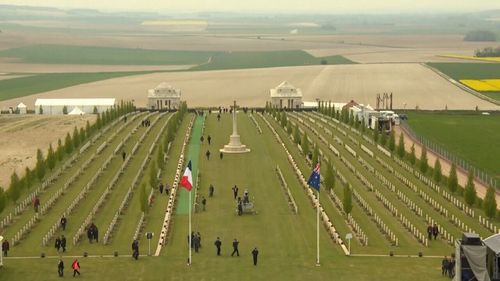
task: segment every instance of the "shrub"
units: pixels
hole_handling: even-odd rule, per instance
[[[46,169],[45,165],[46,165],[42,151],[39,148],[37,151],[37,157],[36,168],[35,166],[37,176],[39,180],[42,180],[45,175],[45,169]]]
[[[427,149],[424,145],[422,148],[420,160],[420,171],[424,174],[426,174],[428,170],[429,166],[428,167]]]
[[[483,206],[484,211],[487,217],[491,219],[495,217],[497,210],[497,205],[495,195],[495,189],[491,186],[489,187],[488,187],[486,195],[484,199]]]
[[[441,165],[439,159],[440,158],[436,158],[436,160],[434,166],[434,171],[433,178],[436,183],[440,183],[442,179],[442,170]]]
[[[464,192],[465,196],[465,201],[467,204],[467,205],[471,206],[475,203],[476,197],[476,192],[474,182],[474,176],[472,170],[470,170],[468,176],[467,184],[466,184]]]
[[[455,162],[454,164],[453,162],[451,167],[447,185],[449,190],[453,193],[454,193],[457,191],[458,187],[458,182],[456,168]]]

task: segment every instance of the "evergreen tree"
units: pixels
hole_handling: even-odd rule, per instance
[[[97,108],[95,105],[93,109],[93,114],[98,114],[99,113]]]
[[[312,162],[312,166],[313,170],[315,168],[317,163],[319,163],[319,156],[320,158],[319,153],[319,149],[317,145],[314,148],[311,161]]]
[[[146,184],[144,183],[143,182],[140,188],[140,194],[139,198],[140,202],[140,207],[142,212],[146,212],[147,206],[148,204],[147,199],[146,188]]]
[[[309,153],[309,142],[307,137],[307,133],[305,131],[302,137],[301,144],[302,151],[306,157]]]
[[[366,123],[364,118],[362,118],[361,123],[361,129],[362,133],[365,133],[366,129]]]
[[[331,163],[326,163],[326,172],[325,176],[324,183],[325,186],[328,191],[332,190],[335,186],[335,176],[333,166],[329,164]]]
[[[464,198],[467,205],[471,206],[475,203],[476,199],[476,192],[474,182],[474,175],[472,171],[473,170],[470,170],[468,176],[467,185],[466,183],[464,194]]]
[[[353,206],[352,203],[352,192],[349,186],[344,186],[343,203],[344,211],[347,215],[348,214],[352,211]]]
[[[80,144],[80,138],[78,130],[76,126],[75,125],[73,132],[72,141],[73,139],[73,145],[76,150]]]
[[[55,166],[57,158],[51,144],[49,146],[49,150],[48,150],[46,162],[47,162],[47,166],[48,166],[50,170],[54,170],[53,169]]]
[[[86,133],[84,128],[82,126],[79,131],[80,142],[82,145],[85,141],[86,137]]]
[[[92,131],[90,124],[88,120],[86,121],[86,125],[85,129],[87,137],[89,137],[90,136],[92,132],[91,129]]]
[[[387,141],[388,139],[387,134],[384,128],[381,133],[380,144],[385,147],[387,145]]]
[[[425,146],[422,147],[422,148],[420,160],[420,171],[424,174],[426,174],[428,170],[429,166],[428,167],[427,150]]]
[[[28,189],[32,187],[33,183],[33,177],[32,172],[29,167],[26,167],[25,170],[25,185]]]
[[[285,111],[282,111],[281,118],[281,126],[284,128],[286,128],[287,124],[287,119]]]
[[[359,128],[359,119],[357,113],[354,120],[354,126],[355,128]]]
[[[455,163],[452,163],[452,164],[449,175],[447,185],[449,190],[453,193],[454,193],[457,191],[458,187],[458,181],[457,176],[456,167]]]
[[[64,148],[65,146],[65,151],[67,154],[71,154],[73,152],[73,148],[74,148],[72,140],[70,135],[68,131],[65,140]]]
[[[434,166],[434,172],[433,177],[436,183],[440,183],[442,179],[442,170],[441,165],[439,159],[440,158],[436,158],[436,160]]]
[[[301,143],[300,142],[300,133],[298,125],[298,123],[295,123],[294,132],[294,142],[297,144]]]
[[[288,135],[291,135],[293,131],[291,123],[292,122],[288,122],[287,125],[287,131]]]
[[[67,106],[64,106],[62,110],[63,114],[66,115],[68,114],[68,111]]]
[[[37,160],[35,169],[36,169],[37,178],[40,180],[42,180],[45,175],[46,165],[42,151],[39,148],[37,151]]]
[[[157,180],[157,170],[158,172],[156,161],[153,161],[151,165],[149,179],[149,183],[152,188],[155,188]]]
[[[159,169],[163,170],[165,166],[164,153],[164,149],[162,144],[160,144],[158,148],[157,155],[157,161]]]
[[[39,114],[42,115],[43,113],[43,108],[40,104],[39,109]]]
[[[16,172],[14,172],[11,176],[10,180],[11,178],[9,189],[9,195],[12,200],[12,201],[17,202],[20,196],[20,190],[21,188],[19,178]]]
[[[64,148],[62,147],[62,143],[61,139],[58,139],[58,143],[57,152],[56,151],[58,161],[61,161],[63,159],[64,153]]]
[[[496,216],[497,208],[497,204],[495,196],[495,189],[491,186],[489,186],[486,193],[483,204],[483,208],[486,216],[491,219],[495,217]]]
[[[404,138],[404,137],[403,133],[400,133],[398,144],[397,151],[397,155],[402,159],[405,155]]]
[[[380,136],[379,138],[379,133],[378,122],[376,122],[375,128],[373,134],[373,138],[375,143],[378,143]]]
[[[389,150],[392,152],[394,152],[396,148],[395,138],[395,134],[394,130],[391,130],[390,136],[389,139]]]
[[[7,201],[6,195],[2,187],[0,185],[0,213],[4,210],[6,205]]]
[[[96,124],[96,126],[98,130],[101,129],[102,125],[102,121],[101,114],[99,113],[97,113]]]
[[[413,165],[415,165],[416,161],[416,157],[414,144],[412,144],[411,149],[411,151],[409,157],[409,162]]]

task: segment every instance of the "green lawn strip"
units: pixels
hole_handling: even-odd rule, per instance
[[[263,121],[261,118],[256,116],[256,119],[263,131],[261,138],[265,141],[264,147],[268,148],[268,153],[278,164],[294,198],[298,206],[299,214],[309,211],[303,209],[311,209],[314,217],[314,207],[312,203],[308,198],[291,165],[288,161],[287,156],[283,149],[279,146],[275,148],[276,144],[275,138],[271,131]],[[323,208],[327,212],[337,231],[341,237],[345,237],[345,234],[352,232],[340,213],[333,209],[333,206],[327,201],[322,203]],[[354,240],[352,244],[352,249],[355,249],[359,244]],[[327,196],[327,191],[322,190],[322,196]],[[283,190],[283,200],[287,200]],[[285,141],[286,145],[289,144]]]
[[[192,68],[189,70],[205,70],[228,69],[260,68],[271,67],[296,66],[313,65],[320,65],[322,61],[326,61],[326,64],[351,64],[355,63],[342,56],[334,56],[317,58],[301,50],[290,50],[288,51],[244,52],[227,52],[214,55],[211,59],[209,63],[199,65]]]
[[[258,267],[252,267],[251,258],[248,253],[239,258],[223,257],[209,257],[209,261],[202,263],[197,260],[191,267],[187,268],[183,257],[172,255],[163,258],[149,257],[141,257],[137,262],[130,257],[111,258],[79,258],[81,269],[81,279],[98,281],[113,280],[122,280],[126,281],[145,280],[157,281],[164,280],[218,280],[222,277],[234,280],[248,281],[261,279],[294,281],[311,280],[325,281],[332,280],[332,276],[339,280],[377,281],[396,280],[416,281],[421,280],[446,280],[441,276],[439,259],[431,258],[360,257],[338,257],[334,263],[324,264],[320,267],[316,267],[307,263],[300,263],[290,262],[290,257],[278,259],[268,256],[274,251],[280,251],[276,246],[273,251],[261,251]],[[5,260],[1,274],[3,280],[18,280],[20,275],[26,280],[39,280],[42,275],[44,280],[51,281],[62,280],[57,274],[57,258]],[[65,279],[71,278],[72,271],[71,266],[72,258],[65,257]]]
[[[459,112],[455,113],[437,112],[408,112],[408,123],[413,130],[418,134],[443,147],[449,151],[466,160],[475,166],[499,177],[500,173],[498,162],[498,155],[500,155],[500,146],[491,144],[500,143],[500,115],[494,113],[488,116],[483,115],[479,112]],[[457,130],[457,127],[466,128],[465,130]]]
[[[436,201],[448,210],[450,217],[452,214],[458,217],[465,223],[486,237],[490,235],[489,231],[479,224],[477,220],[468,216],[460,210],[454,205],[448,201],[435,191],[423,183],[419,180],[415,178],[415,176],[398,165],[392,158],[388,157],[377,149],[376,146],[370,144],[361,137],[354,134],[350,134],[367,147],[377,156],[384,160],[408,179],[414,183],[419,189],[424,191]],[[411,198],[415,198],[414,202],[416,202],[419,196],[412,191],[409,191],[407,187],[403,186],[403,182],[398,184],[403,187],[399,189]],[[463,231],[462,231],[453,225],[453,228],[445,228],[459,237]],[[385,168],[381,167],[378,171],[385,173],[386,178],[394,176],[388,173]],[[437,214],[433,217],[437,220],[443,222],[445,220]],[[346,142],[351,142],[341,134],[337,134]],[[463,202],[463,198],[457,196],[456,198]],[[483,213],[481,209],[476,209],[476,212]],[[445,190],[447,190],[446,186],[442,185],[440,186]],[[364,156],[365,161],[370,157]],[[431,208],[428,204],[425,209]],[[393,183],[398,181],[395,177]],[[365,154],[364,152],[360,151],[361,155]],[[426,202],[421,198],[420,198],[421,202]],[[375,165],[374,159],[371,164]],[[377,167],[381,164],[376,163]],[[334,130],[330,126],[329,129]],[[413,168],[418,169],[418,166]],[[421,207],[426,206],[422,204]],[[452,225],[450,222],[448,225]]]
[[[202,235],[202,248],[200,253],[193,253],[193,265],[209,266],[219,259],[226,260],[230,258],[232,238],[240,239],[240,258],[234,257],[233,266],[243,269],[249,267],[251,249],[258,245],[262,255],[271,263],[286,263],[293,266],[314,266],[315,256],[315,212],[313,208],[306,208],[298,215],[292,214],[285,199],[275,172],[275,159],[269,155],[270,148],[264,148],[265,141],[255,132],[254,127],[249,118],[240,113],[238,117],[238,125],[242,142],[252,149],[251,153],[239,154],[225,154],[222,160],[213,156],[209,161],[202,154],[200,160],[201,185],[200,194],[207,197],[207,186],[212,183],[215,187],[215,196],[207,199],[207,210],[195,213],[193,217],[193,231],[199,231]],[[186,215],[175,215],[174,226],[170,242],[165,250],[168,257],[185,263],[188,253],[186,236],[188,227]],[[231,119],[229,114],[224,114],[219,123],[213,114],[207,118],[206,135],[211,134],[213,142],[210,146],[211,151],[220,148],[226,143],[231,132]],[[258,214],[254,215],[248,214],[237,216],[235,211],[236,207],[231,188],[235,183],[240,187],[240,197],[244,189],[248,188]],[[322,251],[325,267],[332,263],[337,257],[341,256],[338,246],[333,244],[325,231],[321,229],[320,234]],[[216,257],[213,242],[218,235],[223,242],[222,257]],[[202,151],[209,147],[204,143]]]
[[[364,232],[368,236],[369,244],[367,247],[361,247],[357,252],[361,251],[364,253],[387,253],[387,249],[400,249],[392,247],[382,233],[378,230],[378,226],[365,214],[361,207],[356,204],[358,203],[353,203],[354,209],[360,209],[352,213],[353,217],[360,223],[362,220],[370,223],[366,224],[360,224]],[[371,206],[375,212],[379,215],[391,230],[396,234],[399,240],[401,246],[403,242],[408,241],[408,244],[413,243],[414,239],[413,237],[406,236],[406,233],[398,233],[397,231],[400,227],[396,228],[392,223],[390,218],[384,217],[385,209],[377,209],[376,206]],[[293,149],[288,148],[295,154],[294,156],[305,177],[309,176],[311,168],[305,161],[297,161],[300,159],[304,159],[304,158],[296,147],[297,146],[291,144],[291,140],[287,139]],[[356,177],[342,165],[335,165],[352,185],[357,184],[366,189]],[[270,117],[266,116],[277,130],[278,133],[282,134],[284,140],[286,136],[284,130]],[[321,200],[323,207],[331,205],[330,199],[322,195]],[[334,162],[339,160],[329,156]],[[340,182],[338,189],[342,188]],[[362,192],[358,192],[364,197]],[[357,202],[356,201],[353,197],[353,202]],[[326,151],[323,147],[322,151]],[[312,139],[311,133],[309,134],[311,138]]]
[[[114,78],[128,76],[149,74],[155,71],[137,71],[135,72],[107,72],[85,73],[48,73],[36,74],[29,76],[3,80],[0,80],[0,101],[12,99],[49,91],[60,89],[76,85]]]
[[[417,227],[422,234],[427,235],[426,231],[427,223],[424,218],[417,215],[412,211],[398,198],[396,194],[385,187],[382,182],[375,177],[370,172],[363,168],[356,158],[354,157],[344,147],[338,149],[344,157],[370,182],[379,192],[383,194],[385,198],[391,202],[398,210],[402,214],[409,220],[410,220],[415,227]],[[367,161],[376,169],[380,172],[390,181],[398,185],[397,179],[390,180],[389,176],[384,167],[372,159],[368,160],[364,159]],[[437,249],[442,252],[443,248],[442,243],[434,243],[433,241],[429,241],[429,248],[423,248],[427,251]],[[364,153],[354,145],[351,141],[346,138],[343,138],[344,143],[356,150],[358,154]],[[375,197],[375,200],[379,201],[375,196],[374,192],[368,192],[365,186],[363,186],[366,195],[367,196]],[[309,124],[324,136],[321,131],[316,125],[311,123],[306,120]],[[327,150],[330,157],[336,157],[328,150]],[[318,137],[314,135],[317,144],[320,141]],[[340,137],[341,134],[333,134]],[[333,142],[333,137],[329,139]],[[322,149],[327,149],[325,145]],[[395,219],[399,222],[398,218]],[[338,148],[341,145],[337,145]],[[402,223],[400,227],[403,227]],[[441,240],[440,242],[445,242]]]
[[[471,79],[500,79],[500,63],[428,63],[426,64],[436,69],[456,80]]]
[[[191,133],[191,137],[189,141],[189,145],[187,147],[187,152],[185,158],[185,165],[186,167],[190,160],[192,164],[192,174],[193,186],[191,202],[194,204],[194,200],[195,190],[197,182],[198,170],[198,161],[200,150],[200,138],[202,134],[202,129],[204,120],[202,116],[197,116],[193,125]],[[176,214],[181,215],[188,214],[189,210],[189,192],[184,188],[180,188],[177,199]],[[212,157],[216,157],[215,152]]]
[[[33,249],[38,249],[41,251],[46,251],[49,249],[55,253],[55,250],[49,241],[48,247],[41,246],[42,239],[55,222],[59,220],[62,214],[76,197],[80,191],[97,172],[106,159],[113,153],[115,148],[128,132],[128,130],[132,128],[140,122],[139,117],[135,122],[131,122],[117,136],[101,153],[95,161],[95,165],[90,165],[83,175],[78,178],[68,189],[63,196],[43,218],[26,239],[21,242],[20,247],[19,254],[33,253]],[[113,163],[113,160],[103,175],[80,203],[68,218],[68,224],[65,231],[58,230],[54,237],[64,234],[68,241],[68,249],[72,249],[72,236],[71,231],[76,231],[80,225],[77,221],[85,219],[75,214],[80,211],[84,207],[87,200],[92,199],[96,199],[101,194],[97,194],[99,184],[104,182],[107,174]],[[114,158],[122,158],[118,156]],[[111,177],[109,174],[107,177]]]
[[[118,180],[115,187],[107,199],[94,218],[94,222],[101,230],[101,236],[102,238],[115,214],[122,202],[127,192],[129,186],[132,182],[137,172],[141,166],[154,140],[158,134],[168,116],[164,114],[154,125],[141,144],[127,166],[123,173]],[[120,246],[124,247],[125,250],[130,248],[131,239],[134,233],[130,233],[130,238],[125,241],[117,241]],[[138,219],[134,220],[128,217],[126,212],[121,219],[129,222],[137,226]],[[140,205],[138,209],[131,210],[132,217],[135,217],[133,211],[140,216]],[[143,178],[142,182],[148,182],[149,174],[145,173],[142,178]],[[110,252],[107,247],[99,247],[98,251],[107,250],[109,254]],[[89,242],[87,240],[83,240],[80,244],[82,246]],[[123,248],[119,248],[115,243],[114,248],[122,251]],[[132,195],[131,200],[139,200]],[[115,232],[119,230],[119,225],[116,226]],[[153,161],[155,155],[151,155]],[[147,188],[148,192],[147,193],[149,196],[149,188]],[[134,194],[139,194],[139,192],[134,192]],[[153,118],[150,119],[153,123]],[[149,171],[146,167],[146,172]]]
[[[80,167],[84,161],[88,160],[92,153],[95,152],[95,146],[102,144],[104,138],[101,137],[96,143],[84,153],[83,157],[79,157],[75,163],[59,177],[57,181],[50,185],[44,192],[40,194],[41,203],[42,205],[58,190],[62,187],[65,183]],[[67,196],[72,194],[73,187],[83,178],[85,177],[85,174],[97,168],[91,165],[85,172],[85,173],[78,178],[65,192],[62,196],[50,210],[45,215],[41,217],[41,221],[33,228],[38,228],[46,222],[52,215],[54,210],[59,210],[58,205],[63,202],[71,203],[65,200]],[[29,221],[34,214],[33,208],[30,205],[16,220],[13,224],[6,229],[3,234],[7,238],[11,237]],[[107,147],[99,157],[99,158],[103,159],[106,150],[110,150]],[[56,215],[60,217],[61,213],[67,208],[65,207]],[[115,129],[113,129],[108,133],[110,136]],[[55,222],[49,220],[51,225]],[[79,192],[73,192],[75,196]],[[125,133],[122,131],[118,136]],[[41,236],[39,242],[41,245]],[[32,235],[28,235],[27,239]],[[24,240],[20,242],[23,244]]]
[[[160,180],[166,185],[172,186],[176,171],[184,138],[186,132],[192,115],[187,113],[178,129],[174,140],[172,141],[166,164]],[[161,194],[159,193],[158,189],[155,189],[155,199],[147,214],[145,219],[144,232],[154,232],[154,237],[151,243],[156,247],[162,225],[164,221],[165,213],[169,198],[165,193]],[[120,238],[124,236],[120,230],[112,240],[123,241],[122,239],[131,239],[130,237]],[[139,237],[142,248],[147,241],[143,237]],[[131,203],[135,204],[134,201],[139,201],[134,199]],[[127,223],[126,228],[131,228]],[[135,232],[136,225],[133,227]],[[111,242],[114,246],[114,241]]]
[[[136,48],[117,48],[90,46],[81,46],[59,45],[48,44],[44,45],[33,45],[0,51],[0,57],[18,58],[23,63],[54,64],[84,64],[107,65],[182,65],[199,64],[208,61],[209,57],[219,53],[220,52],[194,51],[151,50]]]
[[[481,94],[482,94],[489,97],[500,101],[500,92],[481,92]]]
[[[128,205],[121,215],[110,240],[111,248],[115,249],[120,249],[120,252],[124,251],[126,252],[131,250],[130,246],[142,213],[140,203],[140,193],[137,189],[144,183],[149,187],[149,172],[152,166],[150,161],[156,161],[156,157],[159,146],[158,145],[163,141],[163,137],[166,132],[166,128],[165,128],[162,135],[159,139],[151,155],[150,154],[151,159],[144,171],[142,178],[138,183],[136,188],[129,199]],[[159,193],[155,187],[152,187],[155,189],[154,200],[153,199],[154,204],[159,204],[158,199]],[[165,121],[170,117],[166,116],[167,119],[159,121],[159,129],[166,124]],[[145,150],[149,150],[150,144],[146,144],[146,140],[143,145]],[[154,134],[151,136],[155,138],[158,134],[160,130],[155,130]],[[151,211],[150,209],[146,215],[146,221]],[[152,229],[146,229],[142,233],[144,233]],[[147,188],[147,193],[149,196],[149,189]],[[144,237],[138,237],[139,240]],[[152,245],[157,246],[153,242]]]
[[[341,134],[336,134],[336,136],[340,138],[352,148],[366,161],[373,167],[377,169],[383,176],[395,185],[398,190],[399,190],[422,209],[424,213],[424,217],[418,218],[426,223],[424,218],[426,213],[427,213],[444,228],[456,237],[460,237],[461,233],[461,230],[444,217],[425,202],[425,200],[412,190],[408,188],[396,178],[394,174],[390,172],[373,158],[364,152],[347,138]],[[414,179],[412,175],[405,173],[405,170],[394,163],[392,159],[386,159],[388,164],[392,166],[394,169],[403,174],[417,186],[422,190],[427,191],[427,187],[419,181]],[[350,136],[354,137],[359,142],[370,148],[371,151],[377,156],[382,157],[382,153],[375,147],[365,142],[363,138],[351,133]],[[378,179],[377,178],[378,186],[387,190]],[[318,122],[319,122],[319,118],[313,117]],[[400,201],[398,197],[393,199]],[[335,130],[331,127],[329,127],[330,130]],[[435,197],[441,198],[439,195]],[[453,208],[455,206],[448,206]],[[433,197],[434,199],[438,199]]]

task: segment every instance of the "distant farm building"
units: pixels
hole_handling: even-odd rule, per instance
[[[86,99],[37,99],[35,103],[35,110],[37,114],[54,115],[60,115],[65,113],[67,114],[72,112],[73,114],[76,112],[83,114],[84,113],[90,114],[96,111],[100,113],[112,108],[115,104],[115,98],[90,98]]]
[[[26,114],[27,112],[27,106],[23,103],[22,102],[18,104],[17,107],[17,112],[20,114]]]
[[[271,103],[273,107],[293,109],[294,108],[303,108],[302,94],[301,89],[295,87],[286,80],[279,85],[275,88],[270,89]]]
[[[148,109],[158,110],[167,109],[167,110],[176,109],[179,107],[180,103],[181,92],[180,89],[176,89],[170,85],[164,82],[163,82],[156,87],[148,91]]]

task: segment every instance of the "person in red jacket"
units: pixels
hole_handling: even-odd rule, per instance
[[[77,259],[75,259],[72,264],[73,274],[73,276],[74,278],[77,273],[78,275],[79,277],[80,275],[80,271],[79,273],[80,265]]]

